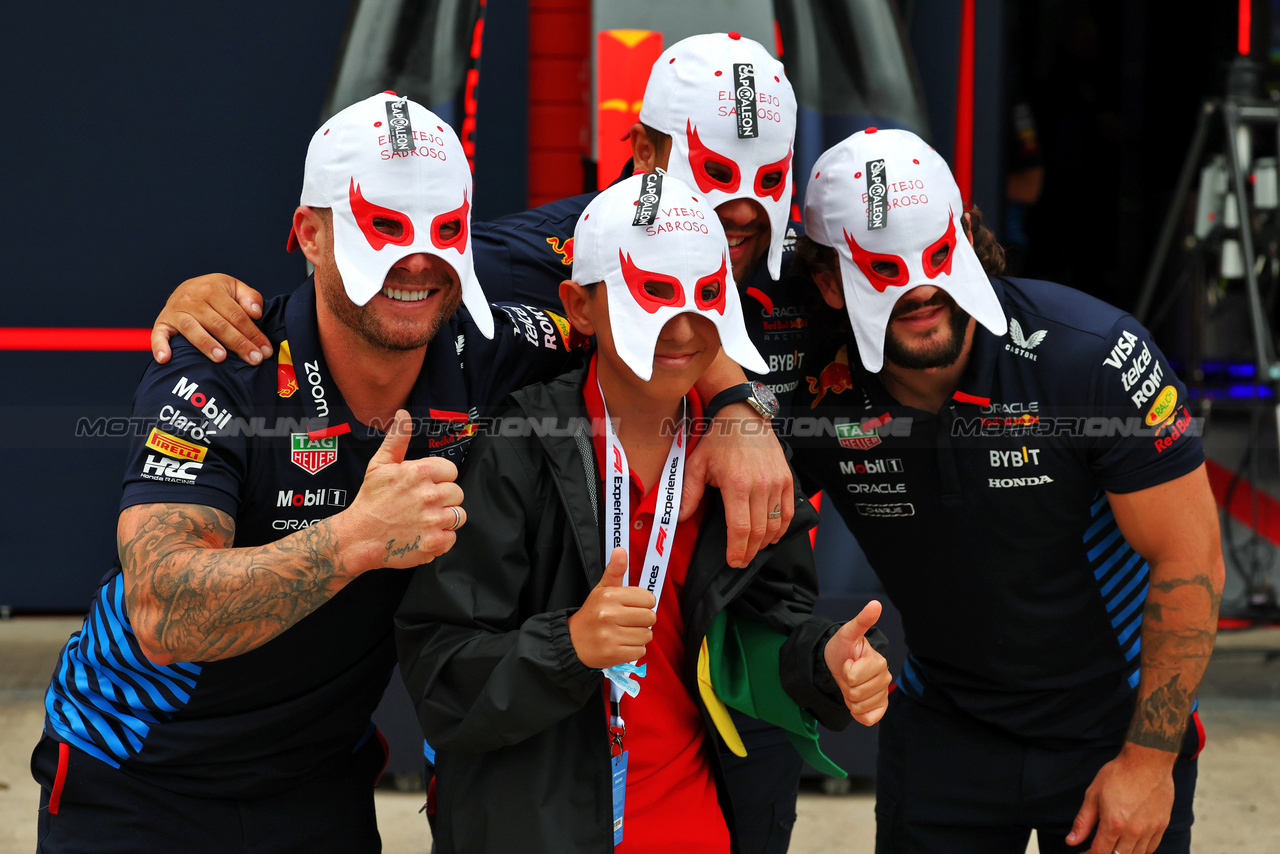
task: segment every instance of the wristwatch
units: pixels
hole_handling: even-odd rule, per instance
[[[762,383],[754,381],[750,381],[726,389],[714,395],[704,408],[704,417],[711,418],[721,409],[730,404],[744,402],[751,406],[754,410],[767,420],[771,420],[777,416],[779,407],[776,397],[769,388]]]

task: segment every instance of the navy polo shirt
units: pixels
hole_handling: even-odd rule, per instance
[[[591,193],[571,197],[485,223],[473,223],[474,261],[478,278],[488,298],[536,305],[559,306],[558,286],[572,274],[574,229],[583,210],[597,194]],[[747,282],[737,282],[743,306],[744,321],[750,339],[770,367],[768,375],[746,374],[768,385],[785,408],[805,373],[810,346],[809,307],[811,285],[788,275],[796,237],[804,233],[802,223],[790,222],[784,245],[781,280],[772,280],[763,257]]]
[[[863,369],[855,345],[832,342],[794,403],[795,419],[789,426],[796,464],[811,487],[822,488],[858,540],[903,618],[910,656],[899,681],[902,690],[942,709],[958,709],[1021,736],[1065,740],[1116,736],[1129,723],[1139,672],[1140,630],[1150,568],[1122,537],[1105,495],[1146,489],[1187,474],[1204,462],[1198,423],[1188,412],[1186,390],[1144,328],[1130,316],[1085,294],[1047,282],[995,278],[993,285],[1009,321],[1009,334],[998,338],[978,324],[969,363],[953,399],[936,414],[900,405]]]
[[[370,720],[396,662],[391,620],[412,572],[402,568],[365,572],[314,612],[262,647],[227,660],[154,665],[142,654],[130,624],[119,565],[104,580],[83,627],[65,646],[47,696],[46,731],[118,768],[178,791],[207,796],[250,797],[277,791],[361,744],[372,732]],[[253,367],[236,360],[216,364],[178,338],[169,364],[150,364],[135,395],[134,416],[147,422],[126,470],[120,508],[153,503],[199,504],[220,509],[235,520],[235,547],[256,546],[277,540],[351,506],[384,433],[355,420],[332,379],[319,341],[313,284],[310,280],[291,295],[268,301],[260,326],[277,352],[276,364]],[[407,408],[417,421],[407,457],[444,456],[460,464],[482,411],[516,388],[558,374],[566,364],[567,323],[534,307],[493,306],[495,338],[485,339],[464,307],[448,320],[429,345]]]

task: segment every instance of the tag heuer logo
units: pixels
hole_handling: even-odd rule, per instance
[[[307,433],[291,435],[292,444],[291,455],[292,462],[313,475],[336,461],[338,437],[334,436],[316,440],[310,439]]]
[[[842,447],[859,450],[868,450],[881,443],[881,439],[875,430],[865,431],[858,424],[837,424],[836,432],[839,443]]]

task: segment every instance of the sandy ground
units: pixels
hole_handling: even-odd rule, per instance
[[[1199,854],[1275,854],[1280,851],[1280,630],[1259,629],[1222,635],[1202,691],[1201,713],[1208,735],[1208,746],[1201,757],[1193,848]],[[21,618],[0,622],[0,854],[34,852],[38,790],[29,773],[29,753],[41,731],[43,691],[62,641],[79,626],[79,621],[59,618]],[[870,781],[856,781],[850,794],[828,795],[816,789],[802,792],[791,850],[800,854],[860,854],[872,851],[874,831],[873,794]],[[431,846],[421,814],[422,794],[385,788],[377,793],[379,820],[386,854],[426,854]],[[1037,850],[1033,839],[1028,851]]]

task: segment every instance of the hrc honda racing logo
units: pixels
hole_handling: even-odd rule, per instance
[[[196,481],[198,473],[203,468],[203,463],[192,461],[183,462],[178,459],[148,454],[140,474],[142,478],[165,482],[183,484],[191,484]]]

